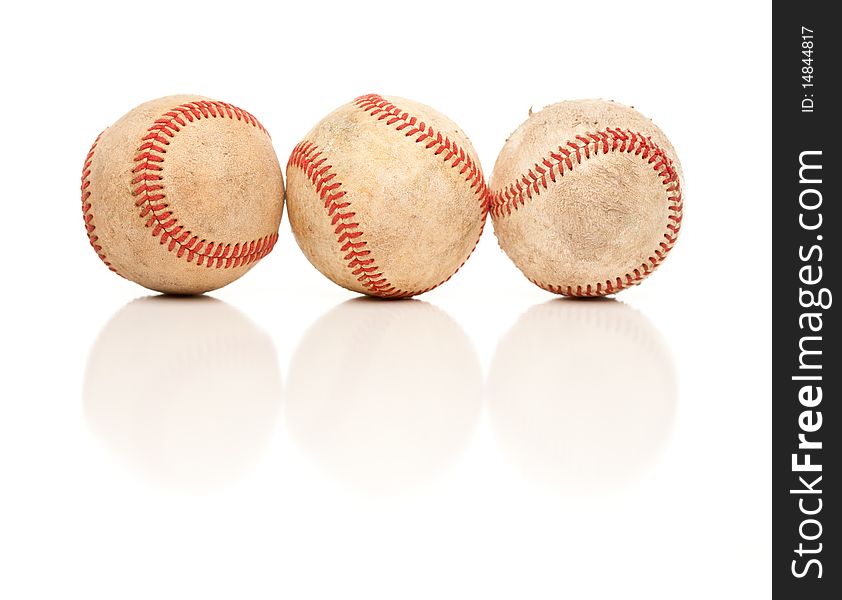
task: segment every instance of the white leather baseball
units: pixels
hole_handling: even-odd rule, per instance
[[[98,136],[84,162],[82,178],[82,207],[89,243],[110,270],[149,289],[172,294],[197,294],[222,287],[242,276],[275,247],[282,212],[284,188],[281,170],[268,133],[253,115],[230,104],[198,96],[168,96],[144,103],[132,110]]]
[[[409,100],[369,94],[344,105],[319,122],[293,150],[287,168],[287,204],[291,227],[299,245],[311,263],[329,279],[348,289],[376,297],[406,297],[423,293],[447,281],[469,257],[481,234],[487,211],[486,187],[481,167],[468,138],[453,122],[430,107]]]
[[[530,116],[507,140],[495,164],[490,186],[490,210],[499,244],[530,281],[551,292],[575,296],[601,296],[615,293],[638,283],[660,265],[674,245],[680,229],[683,209],[681,170],[674,149],[660,129],[634,109],[617,103],[598,100],[560,102]]]

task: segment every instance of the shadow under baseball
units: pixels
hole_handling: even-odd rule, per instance
[[[421,300],[388,302],[359,298],[342,303],[321,317],[304,336],[292,358],[285,402],[285,422],[292,440],[331,475],[367,495],[392,496],[416,489],[439,475],[457,460],[468,444],[477,425],[481,409],[482,377],[475,350],[459,326],[445,312]]]
[[[281,403],[281,383],[273,341],[240,312],[221,301],[210,297],[149,296],[128,303],[110,319],[98,336],[89,356],[83,391],[85,415],[91,430],[115,455],[153,481],[185,491],[207,491],[222,488],[239,479],[263,455],[274,431]]]
[[[558,299],[530,308],[498,344],[490,371],[488,394],[490,420],[501,444],[527,477],[553,489],[589,494],[620,488],[641,475],[656,458],[673,425],[676,401],[676,382],[672,356],[657,330],[642,314],[615,300],[582,301]]]

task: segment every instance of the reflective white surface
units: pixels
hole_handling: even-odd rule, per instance
[[[488,401],[492,427],[508,453],[528,475],[562,491],[580,493],[602,492],[635,479],[655,460],[671,430],[677,401],[675,373],[672,356],[659,333],[643,315],[616,300],[579,301],[552,300],[529,309],[499,343],[490,368]]]
[[[46,345],[30,335],[19,347],[3,384],[2,461],[4,489],[2,557],[9,570],[0,587],[30,592],[16,597],[48,598],[61,589],[85,589],[91,598],[207,597],[295,595],[317,599],[350,596],[388,598],[397,589],[402,597],[551,597],[569,590],[605,599],[632,587],[631,597],[706,597],[680,585],[695,576],[714,547],[723,556],[715,567],[747,597],[762,597],[768,515],[763,461],[767,423],[751,391],[757,382],[742,377],[739,347],[720,346],[719,335],[704,324],[650,319],[629,302],[550,300],[526,287],[522,294],[489,302],[483,316],[457,294],[441,295],[453,309],[450,315],[431,301],[381,302],[343,299],[343,292],[291,305],[273,293],[227,294],[231,302],[147,297],[123,305],[103,297],[91,314],[116,304],[115,314],[73,322],[77,308],[41,313],[40,328],[66,331]],[[743,532],[721,548],[722,535],[737,529]],[[748,321],[736,314],[730,322],[745,327]],[[58,574],[53,578],[38,577],[46,567]],[[726,490],[739,490],[738,506]]]
[[[482,375],[474,348],[460,327],[444,311],[420,300],[385,303],[372,299],[360,298],[344,302],[318,319],[303,337],[291,359],[285,409],[285,423],[291,439],[329,473],[373,495],[397,493],[413,489],[451,466],[464,452],[477,428],[481,407]]]
[[[86,419],[93,433],[128,466],[163,484],[195,490],[213,489],[237,481],[264,453],[273,433],[281,405],[280,370],[272,340],[238,311],[212,297],[182,298],[151,296],[130,302],[113,316],[100,333],[90,353],[82,394]]]

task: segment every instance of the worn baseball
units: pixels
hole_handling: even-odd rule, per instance
[[[487,211],[486,187],[480,165],[468,138],[454,122],[430,107],[401,98],[371,94],[360,97],[334,111],[317,124],[294,149],[287,165],[287,205],[292,231],[305,256],[325,276],[345,288],[368,295],[393,298],[419,295],[447,281],[469,257],[481,234]]]
[[[85,160],[82,177],[82,208],[89,241],[99,257],[114,272],[145,287],[171,294],[196,294],[219,288],[240,277],[271,251],[277,239],[284,194],[282,174],[269,135],[254,116],[230,104],[196,96],[168,96],[139,105],[98,136]]]
[[[616,293],[640,282],[662,263],[678,238],[682,217],[682,172],[674,149],[660,129],[633,108],[600,99],[557,103],[531,115],[506,142],[496,162],[489,187],[491,217],[500,246],[528,279],[545,290],[568,296],[602,296]]]

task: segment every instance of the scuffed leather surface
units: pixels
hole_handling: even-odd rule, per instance
[[[284,192],[282,174],[269,136],[258,128],[236,118],[218,117],[198,119],[185,125],[169,140],[163,164],[163,182],[166,202],[176,219],[200,239],[227,244],[250,242],[276,233],[280,224]],[[121,275],[145,287],[165,293],[186,294],[200,293],[224,286],[246,273],[256,263],[230,268],[208,268],[179,257],[155,236],[135,203],[133,173],[142,140],[155,120],[182,103],[208,99],[202,96],[167,96],[138,106],[103,132],[92,157],[90,183],[93,222],[105,257]]]
[[[587,158],[509,214],[493,214],[494,230],[501,247],[528,278],[542,284],[561,288],[591,285],[622,277],[647,261],[661,242],[670,215],[668,193],[652,166],[633,153],[613,152]],[[658,127],[634,109],[617,103],[597,100],[559,102],[533,114],[507,140],[496,161],[490,184],[492,192],[518,180],[552,151],[581,135],[611,128],[629,129],[647,135],[671,157],[681,178],[681,170],[673,147]]]
[[[350,102],[332,112],[314,127],[304,139],[316,144],[337,177],[332,182],[340,182],[353,217],[379,270],[394,288],[412,294],[435,287],[453,274],[472,252],[484,224],[483,195],[471,188],[460,171],[431,150]],[[287,169],[287,204],[291,227],[298,244],[311,263],[328,278],[347,289],[366,294],[372,293],[353,273],[337,239],[336,228],[312,182],[300,168],[290,165]],[[466,135],[449,119],[430,107],[403,98],[387,97],[389,101],[454,140],[478,163],[475,153]]]

